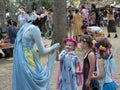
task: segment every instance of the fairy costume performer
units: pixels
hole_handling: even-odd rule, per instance
[[[27,23],[23,25],[19,31],[18,30],[17,36],[14,47],[14,59],[13,66],[12,83],[12,90],[49,90],[49,84],[53,67],[54,62],[56,55],[55,51],[52,56],[49,59],[45,67],[42,67],[42,66],[39,61],[35,52],[33,49],[33,45],[36,44],[38,48],[40,56],[44,54],[46,54],[52,51],[53,50],[57,49],[59,46],[59,44],[55,44],[52,46],[48,48],[45,48],[43,43],[41,39],[41,33],[37,25],[39,24],[35,21],[37,20],[38,22],[40,20],[40,16],[36,15],[35,16],[33,20],[35,20],[31,23]],[[37,16],[37,19],[36,18]]]
[[[74,50],[75,48],[76,46],[77,48],[77,43],[74,39],[70,38],[65,38],[63,42],[65,43],[65,46],[64,51],[63,49],[59,55],[59,59],[58,59],[60,62],[60,66],[58,74],[57,83],[57,89],[62,90],[78,90],[78,86],[82,83],[82,77],[81,75],[77,75],[77,71],[78,73],[81,69],[80,63],[79,59]]]

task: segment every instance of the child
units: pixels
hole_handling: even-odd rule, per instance
[[[103,31],[100,27],[96,26],[90,26],[88,27],[84,25],[80,28],[83,30],[84,34],[89,34],[93,36],[94,37],[103,37],[104,36],[104,32]]]
[[[91,90],[89,89],[94,90],[98,90],[98,89],[91,86],[90,85],[92,84],[93,80],[91,78],[92,74],[95,70],[96,62],[96,57],[94,51],[92,49],[93,46],[92,41],[92,37],[89,35],[85,35],[81,36],[80,42],[81,48],[85,50],[86,51],[84,56],[83,67],[83,73],[82,71],[83,75],[84,82],[83,85],[82,90]],[[94,81],[94,82],[98,83],[96,81],[98,80]]]
[[[101,37],[102,38],[98,38],[96,43],[96,41],[93,41],[94,45],[98,49],[100,56],[100,57],[104,62],[104,68],[103,69],[105,70],[100,70],[101,68],[98,69],[102,72],[99,72],[99,74],[95,76],[94,74],[93,76],[94,78],[99,79],[100,76],[104,74],[104,78],[100,80],[102,85],[103,85],[103,88],[101,85],[101,89],[99,90],[117,90],[117,86],[115,82],[114,83],[113,75],[115,71],[115,63],[113,57],[112,59],[113,53],[111,53],[110,48],[111,48],[111,44],[107,38]],[[102,63],[101,65],[103,66]]]
[[[98,44],[96,40],[92,40],[93,46],[95,48],[94,52],[95,50],[96,56],[96,60],[97,58],[96,63],[96,68],[97,66],[96,73],[95,71],[92,75],[92,79],[94,79],[98,80],[99,84],[99,90],[103,90],[103,86],[104,82],[103,83],[104,71],[104,62],[102,58],[100,57],[99,52],[99,48],[96,48],[96,47]],[[100,49],[103,50],[105,49]]]
[[[65,44],[64,51],[63,49],[59,55],[59,59],[57,59],[57,61],[59,60],[60,62],[60,70],[58,76],[57,89],[64,90],[78,90],[78,85],[80,85],[82,81],[82,76],[80,75],[75,74],[81,70],[80,62],[78,57],[75,52],[75,48],[76,48],[78,43],[72,38],[65,38],[63,42]]]

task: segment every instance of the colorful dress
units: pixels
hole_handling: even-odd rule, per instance
[[[12,82],[12,90],[49,90],[49,85],[52,72],[54,61],[56,57],[56,53],[54,52],[52,56],[50,56],[48,61],[45,67],[42,67],[36,54],[34,50],[33,49],[34,44],[36,44],[38,48],[39,52],[39,55],[45,54],[53,50],[53,47],[45,48],[41,40],[41,33],[38,27],[29,23],[27,23],[23,25],[19,31],[18,30],[16,41],[15,39],[14,50],[14,60],[13,65]]]
[[[75,73],[75,66],[78,65],[79,65],[79,69],[81,69],[80,64],[80,62],[77,56],[74,51],[68,52],[67,53],[64,49],[60,54],[59,56],[60,62],[60,71],[58,76],[58,80],[57,85],[58,83],[57,89],[64,90],[78,90],[78,85],[80,85],[81,80],[82,82],[82,77],[78,76],[76,78]]]
[[[113,58],[110,58],[112,54],[111,53],[107,60],[104,59],[104,78],[98,80],[99,82],[99,90],[119,90],[117,88],[117,84],[114,82],[113,75],[114,74],[116,70],[116,66],[115,61]],[[99,71],[100,71],[98,66],[98,62],[99,62],[97,59],[97,73],[99,76]],[[115,51],[114,50],[114,52],[115,52]]]

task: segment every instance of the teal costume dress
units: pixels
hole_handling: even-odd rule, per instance
[[[42,67],[42,66],[39,61],[39,59],[36,54],[34,50],[33,49],[34,44],[36,44],[38,48],[39,52],[39,55],[42,55],[48,53],[53,50],[59,47],[58,44],[54,44],[54,45],[48,48],[45,48],[43,43],[42,42],[41,37],[41,33],[38,27],[29,23],[25,23],[18,32],[17,35],[17,37],[15,41],[14,48],[14,60],[13,65],[12,82],[12,90],[49,90],[49,85],[52,71],[56,54],[55,52],[50,56],[48,61],[45,67]]]

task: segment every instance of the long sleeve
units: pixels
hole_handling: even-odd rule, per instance
[[[48,48],[46,48],[44,47],[44,43],[42,41],[41,37],[41,33],[38,27],[33,27],[33,29],[31,31],[31,35],[33,38],[38,48],[40,55],[48,53],[52,50],[55,48],[52,46]]]

